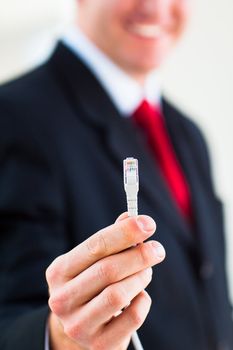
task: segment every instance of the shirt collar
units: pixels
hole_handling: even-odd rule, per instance
[[[145,82],[144,86],[142,86],[135,80],[128,75],[121,69],[98,48],[76,27],[72,27],[63,35],[63,43],[75,54],[79,57],[88,68],[92,71],[104,88],[120,113],[124,116],[131,116],[144,98],[154,105],[160,104],[161,95],[160,88],[159,77],[157,72],[153,72],[149,74]]]

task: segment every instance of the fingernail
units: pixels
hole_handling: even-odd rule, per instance
[[[152,245],[155,251],[156,256],[160,258],[164,258],[166,254],[164,247],[162,245],[155,242],[152,242]]]
[[[154,231],[156,228],[156,224],[154,220],[151,217],[147,216],[139,216],[137,219],[138,226],[139,226],[141,230],[148,232],[149,231]]]

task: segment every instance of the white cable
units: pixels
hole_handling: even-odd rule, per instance
[[[138,163],[138,160],[134,158],[126,158],[123,163],[124,188],[126,193],[127,201],[127,207],[129,217],[138,215],[138,199],[137,197],[139,189]],[[143,350],[143,348],[138,335],[135,331],[132,336],[132,342],[135,349],[136,350]]]
[[[137,332],[135,332],[132,334],[132,338],[131,338],[133,345],[135,349],[136,350],[144,350],[140,340]]]
[[[126,193],[127,201],[128,215],[130,216],[134,216],[138,214],[137,196],[139,188],[138,166],[138,162],[137,159],[131,158],[126,158],[123,163],[124,169],[124,188]]]

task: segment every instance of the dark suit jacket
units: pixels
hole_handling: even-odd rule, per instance
[[[120,213],[126,210],[126,201],[122,182],[122,160],[129,155],[138,158],[140,167],[139,211],[152,216],[157,222],[157,232],[154,237],[164,245],[167,253],[166,260],[155,269],[153,280],[148,289],[153,301],[150,313],[139,333],[145,349],[168,350],[233,350],[231,310],[227,292],[222,215],[222,207],[214,192],[211,179],[209,160],[205,143],[197,127],[167,102],[163,100],[163,110],[168,130],[180,161],[190,184],[195,222],[192,229],[184,222],[171,198],[143,136],[130,119],[120,117],[107,94],[86,67],[60,43],[53,56],[46,64],[16,81],[1,87],[0,92],[0,228],[1,232],[0,277],[0,319],[1,325],[0,348],[6,350],[43,350],[45,324],[48,311],[47,306],[48,293],[44,275],[46,268],[55,257],[71,249],[99,229],[112,223]]]

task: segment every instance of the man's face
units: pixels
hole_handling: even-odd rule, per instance
[[[181,35],[188,17],[190,4],[190,0],[79,0],[78,21],[81,28],[92,41],[116,63],[129,74],[139,80],[143,80],[147,73],[161,65],[171,49]]]

